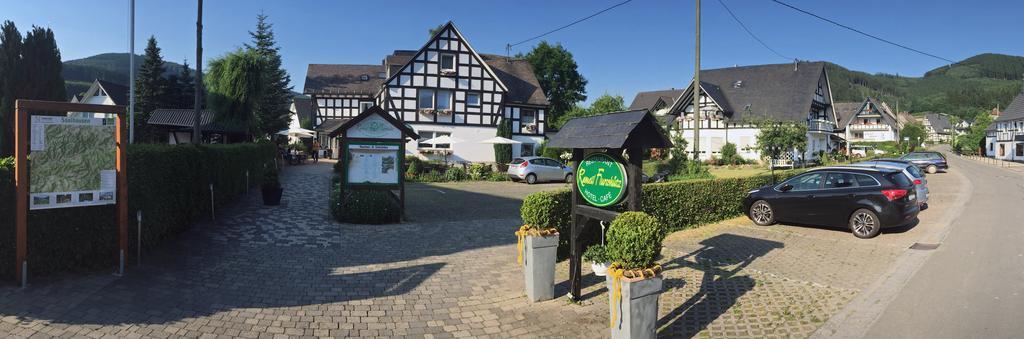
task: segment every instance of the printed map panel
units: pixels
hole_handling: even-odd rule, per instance
[[[111,204],[115,203],[116,179],[115,161],[116,153],[114,120],[98,118],[77,118],[46,116],[32,116],[30,167],[30,209],[40,209]]]

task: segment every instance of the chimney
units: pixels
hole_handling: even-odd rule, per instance
[[[794,59],[794,71],[798,71],[798,59]]]

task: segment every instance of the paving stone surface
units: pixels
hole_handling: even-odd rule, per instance
[[[514,212],[496,220],[493,213],[472,213],[473,206],[456,221],[413,222],[397,225],[347,225],[331,221],[326,210],[330,164],[289,167],[281,177],[286,189],[281,207],[262,207],[258,191],[218,213],[218,221],[201,223],[166,246],[144,253],[145,265],[120,278],[101,273],[40,280],[25,290],[0,286],[0,337],[113,337],[124,338],[211,337],[275,338],[280,337],[412,337],[419,338],[504,337],[607,337],[609,322],[605,278],[595,277],[585,264],[583,301],[572,305],[563,298],[531,304],[522,296],[523,274],[515,262],[515,229],[521,224]],[[757,228],[739,218],[715,225],[676,233],[667,238],[663,252],[665,288],[659,307],[659,335],[669,337],[805,337],[812,332],[855,295],[863,284],[874,279],[902,248],[858,241],[847,233],[844,237],[822,237],[787,231],[785,227]],[[556,296],[568,293],[568,263],[557,265]]]

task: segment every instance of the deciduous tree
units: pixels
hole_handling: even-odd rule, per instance
[[[588,81],[577,71],[577,65],[572,54],[559,44],[552,45],[543,41],[525,55],[516,55],[526,59],[531,65],[543,91],[550,103],[547,119],[551,121],[558,121],[559,117],[567,112],[578,102],[587,100],[585,87]]]

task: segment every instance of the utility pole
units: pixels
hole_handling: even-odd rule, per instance
[[[699,161],[700,153],[700,139],[699,134],[701,121],[700,102],[700,94],[701,90],[699,77],[701,65],[700,60],[700,41],[701,19],[700,8],[701,0],[696,0],[696,9],[695,62],[695,68],[693,88],[693,113],[694,131],[693,135],[694,147],[694,159]]]
[[[196,59],[196,76],[194,102],[194,116],[192,136],[192,143],[197,144],[201,143],[201,119],[203,83],[202,76],[202,30],[203,0],[198,0],[197,30]]]
[[[130,12],[129,26],[129,77],[130,75],[129,85],[129,144],[134,143],[134,136],[135,114],[134,110],[135,102],[135,82],[136,76],[134,58],[135,47],[134,49],[135,17],[135,0],[130,0],[129,8]]]

